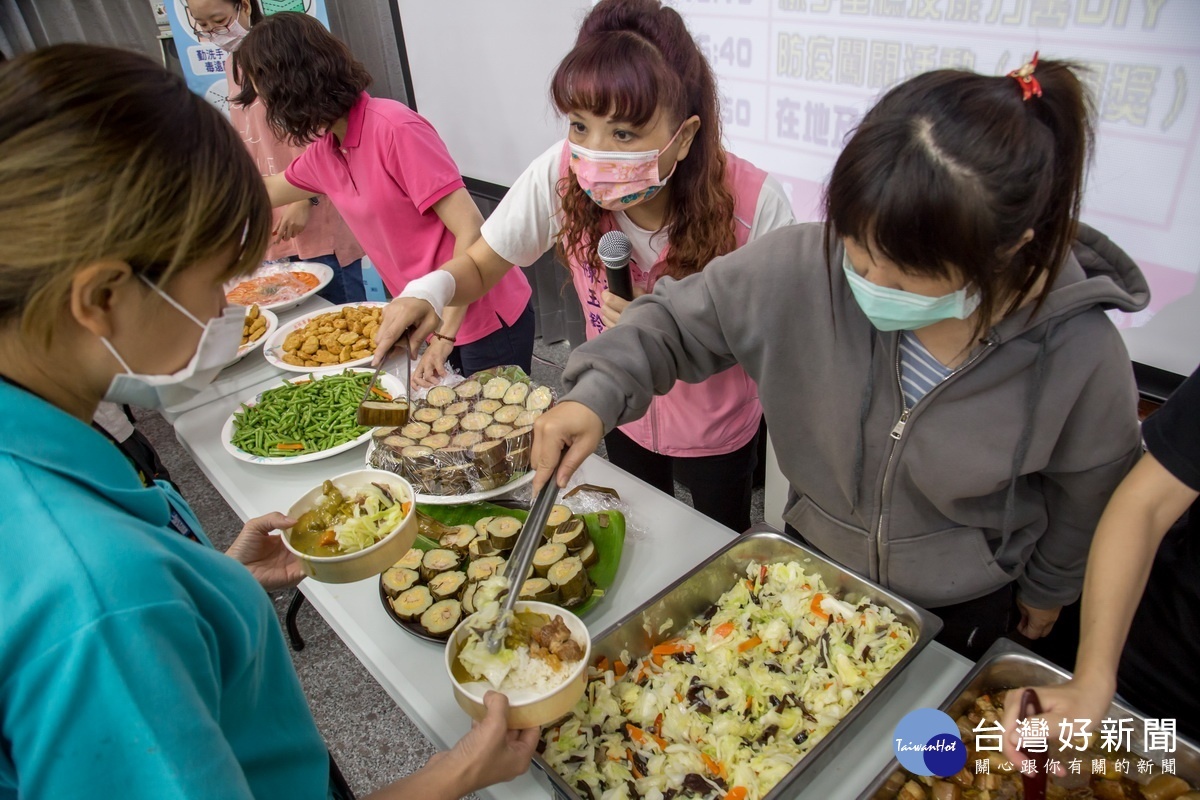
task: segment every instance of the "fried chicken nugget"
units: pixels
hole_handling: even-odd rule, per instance
[[[300,348],[300,353],[310,356],[316,353],[319,348],[319,340],[314,334],[304,341]]]

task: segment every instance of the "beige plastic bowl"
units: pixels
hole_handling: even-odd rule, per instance
[[[571,711],[586,690],[587,667],[591,653],[591,640],[586,626],[575,614],[558,606],[536,601],[518,601],[515,610],[527,610],[547,615],[552,619],[556,614],[562,617],[576,641],[585,643],[584,656],[577,664],[566,682],[545,694],[515,703],[510,701],[507,719],[509,729],[523,729],[542,726],[563,717]],[[475,720],[481,720],[487,715],[483,697],[486,692],[477,692],[464,687],[453,675],[451,667],[469,631],[468,624],[475,615],[459,624],[448,640],[445,652],[445,668],[452,685],[455,698],[460,707]]]
[[[290,544],[291,529],[284,531],[283,540],[285,545],[297,558],[305,575],[323,583],[350,583],[379,575],[401,559],[412,546],[418,534],[413,488],[406,480],[391,472],[372,469],[360,469],[329,479],[343,494],[373,483],[386,484],[398,500],[412,504],[407,513],[396,528],[371,547],[351,554],[327,557],[316,557],[299,552]],[[322,493],[323,483],[308,492],[290,507],[288,515],[294,519],[312,508]]]

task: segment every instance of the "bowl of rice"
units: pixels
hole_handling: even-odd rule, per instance
[[[491,627],[498,612],[498,604],[494,604],[464,620],[449,638],[445,652],[446,671],[451,680],[456,701],[473,719],[482,720],[487,712],[483,699],[488,691],[498,691],[509,697],[508,723],[509,729],[523,729],[545,725],[568,714],[585,692],[591,641],[585,624],[574,614],[558,606],[536,601],[519,601],[515,607],[515,616],[504,646],[495,654],[488,653],[481,634]]]

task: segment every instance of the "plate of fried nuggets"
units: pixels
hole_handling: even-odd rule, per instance
[[[373,358],[375,346],[374,336],[380,324],[385,302],[360,302],[336,306],[307,314],[279,327],[266,343],[263,351],[267,361],[282,369],[295,372],[332,371],[368,363]]]
[[[230,363],[236,362],[254,350],[262,346],[278,328],[278,318],[270,311],[255,304],[245,308],[246,313],[243,323],[242,337],[236,355]]]

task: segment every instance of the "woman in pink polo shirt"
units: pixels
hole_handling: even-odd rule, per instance
[[[265,179],[275,207],[322,194],[334,204],[375,265],[389,290],[396,295],[411,281],[434,271],[440,264],[463,253],[478,237],[482,218],[442,140],[428,122],[400,102],[371,97],[365,90],[372,78],[345,45],[309,15],[285,12],[269,16],[251,29],[233,55],[233,78],[244,88],[234,101],[246,106],[261,98],[271,130],[292,142],[309,146],[283,173]],[[452,362],[464,374],[503,364],[517,364],[530,371],[534,330],[530,285],[516,269],[430,330],[433,340],[455,344]]]
[[[324,198],[314,196],[277,209],[274,214],[272,242],[264,257],[269,261],[289,259],[320,262],[334,269],[334,278],[318,294],[334,304],[366,300],[361,268],[362,249],[333,205]],[[260,21],[263,15],[253,0],[187,0],[186,6],[196,33],[201,40],[212,42],[230,54],[236,50],[252,25]],[[265,108],[260,101],[246,106],[231,102],[229,110],[231,122],[240,135],[263,176],[267,177],[281,172],[304,151],[304,147],[290,144],[274,133],[267,124]],[[229,97],[237,97],[241,90],[233,76],[228,58],[225,63]]]
[[[434,329],[445,304],[469,302],[513,273],[510,264],[529,265],[553,246],[569,265],[591,338],[616,325],[627,303],[609,292],[595,244],[604,232],[621,229],[633,243],[631,274],[636,294],[649,293],[660,278],[678,279],[701,271],[710,260],[795,220],[779,183],[746,161],[724,151],[714,75],[678,13],[654,0],[604,0],[585,18],[574,49],[561,62],[552,80],[552,99],[569,124],[568,135],[528,166],[482,229],[481,239],[433,274],[413,284],[387,308],[379,340],[384,347],[410,327],[419,334]],[[691,488],[696,509],[740,532],[750,526],[750,499],[761,413],[756,387],[739,365],[696,385],[678,384],[667,394],[654,399],[645,418],[611,431],[605,438],[609,460],[670,494],[676,480]]]

